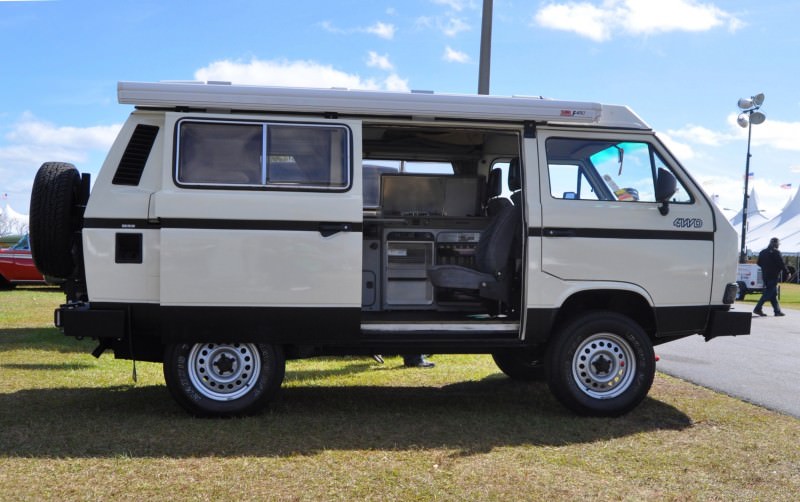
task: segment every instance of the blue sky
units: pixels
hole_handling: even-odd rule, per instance
[[[51,160],[72,162],[82,171],[96,173],[116,132],[132,108],[116,102],[116,81],[227,80],[236,83],[401,90],[421,89],[444,93],[475,93],[477,82],[482,0],[304,0],[284,1],[230,0],[208,1],[90,0],[0,1],[0,198],[0,204],[27,214],[32,180],[40,163]],[[491,94],[530,95],[628,105],[654,127],[686,167],[724,207],[741,208],[747,132],[736,125],[737,100],[763,91],[766,122],[753,128],[751,169],[761,208],[773,216],[800,186],[800,56],[800,3],[795,0],[746,1],[700,0],[494,0]],[[791,191],[780,187],[791,182]]]

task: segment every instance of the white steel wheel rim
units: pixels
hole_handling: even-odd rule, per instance
[[[636,370],[636,361],[634,352],[629,342],[614,333],[599,333],[591,336],[582,342],[576,351],[572,363],[572,371],[574,380],[578,387],[584,394],[597,399],[609,399],[619,396],[629,388],[635,378]]]
[[[238,399],[251,391],[260,374],[261,366],[260,352],[255,344],[229,344],[206,343],[194,345],[189,354],[187,363],[188,375],[192,384],[197,391],[205,397],[217,401],[228,401]]]

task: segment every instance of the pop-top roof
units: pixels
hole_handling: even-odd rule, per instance
[[[224,83],[190,83],[168,82],[158,83],[118,82],[118,103],[146,107],[166,108],[181,107],[254,111],[320,113],[365,116],[409,116],[425,118],[506,121],[526,121],[580,124],[641,129],[649,129],[648,125],[628,107],[595,103],[544,99],[535,97],[506,97],[486,95],[464,95],[332,89],[323,89],[236,85]]]

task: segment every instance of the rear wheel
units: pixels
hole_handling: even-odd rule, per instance
[[[593,312],[580,317],[560,330],[548,353],[548,385],[558,400],[567,407],[581,415],[614,416],[624,414],[638,405],[648,393],[655,375],[655,357],[650,339],[641,327],[628,317],[611,312]]]
[[[185,343],[169,345],[166,349],[164,361],[164,375],[168,389],[179,404],[192,414],[198,416],[238,416],[256,413],[275,397],[284,378],[285,360],[281,348],[272,345],[247,343]]]
[[[58,278],[68,278],[75,270],[75,260],[73,256],[73,247],[76,231],[80,229],[78,202],[81,182],[80,174],[73,164],[46,161],[39,169],[35,177],[31,194],[30,217],[30,240],[32,257],[37,268],[42,274]]]

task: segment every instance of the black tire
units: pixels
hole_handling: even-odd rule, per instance
[[[173,398],[192,415],[203,417],[243,416],[256,413],[275,397],[283,381],[285,370],[285,358],[281,348],[273,345],[245,343],[183,343],[167,345],[165,352],[163,367],[166,384]]]
[[[545,359],[543,354],[539,352],[521,349],[496,352],[492,354],[495,363],[502,372],[514,380],[523,381],[544,381],[546,378]]]
[[[39,169],[34,180],[31,196],[30,214],[29,219],[31,252],[34,263],[39,271],[46,275],[62,279],[70,277],[75,269],[75,262],[72,251],[76,231],[80,229],[78,202],[81,180],[80,174],[74,165],[68,163],[46,162]]]
[[[613,312],[596,311],[584,315],[560,329],[547,354],[548,386],[557,399],[568,408],[581,415],[604,416],[616,416],[626,413],[636,407],[646,396],[652,384],[655,373],[655,357],[651,341],[642,328],[630,318]]]

